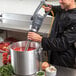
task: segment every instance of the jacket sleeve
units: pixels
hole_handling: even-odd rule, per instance
[[[76,40],[76,27],[74,28],[71,27],[71,29],[66,31],[64,31],[64,35],[60,37],[54,38],[49,38],[51,37],[47,38],[44,38],[43,36],[42,42],[42,46],[44,50],[49,50],[60,51],[64,51],[70,48],[72,47],[70,46],[74,46],[73,45]],[[75,24],[75,26],[76,26],[76,25]]]
[[[51,38],[44,38],[43,36],[42,42],[42,46],[44,50],[51,50],[64,51],[64,49],[67,49],[67,46],[65,46],[69,43],[66,42],[66,38],[65,37],[59,38],[55,38],[49,39]],[[67,43],[67,44],[66,45],[66,43]]]

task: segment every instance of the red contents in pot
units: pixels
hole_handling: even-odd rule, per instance
[[[25,51],[25,47],[16,47],[18,48],[14,48],[13,50],[18,51]],[[29,47],[27,51],[31,51],[35,49],[36,48],[30,47]]]

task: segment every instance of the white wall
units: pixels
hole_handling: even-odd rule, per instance
[[[26,14],[33,14],[34,11],[40,2],[42,0],[0,0],[0,12],[7,13],[13,13]]]
[[[41,0],[0,0],[0,13],[11,13],[24,14],[32,15],[39,4]],[[57,2],[53,3],[55,2],[50,2],[55,5],[55,4],[59,4]]]

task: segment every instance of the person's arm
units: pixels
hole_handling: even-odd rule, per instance
[[[64,51],[70,48],[72,47],[70,46],[74,46],[73,45],[76,40],[76,31],[76,27],[75,28],[73,29],[72,29],[65,31],[64,35],[63,35],[60,37],[49,39],[51,38],[45,38],[43,37],[41,42],[42,44],[43,49],[46,50],[51,50],[49,49],[53,50],[57,51],[55,50],[60,51]],[[75,23],[75,27],[76,26],[76,25]],[[71,28],[72,28],[72,27],[71,26]]]
[[[42,46],[44,50],[48,50],[52,49],[50,50],[64,51],[68,49],[69,49],[69,48],[73,43],[74,45],[74,43],[76,40],[76,28],[73,29],[67,30],[66,30],[64,34],[60,37],[54,38],[52,38],[48,37],[50,38],[43,37],[38,34],[34,32],[29,32],[28,35],[28,39],[31,40],[39,42],[41,42]],[[72,27],[71,26],[71,28],[72,28]]]
[[[43,49],[46,50],[55,50],[64,51],[64,49],[67,49],[67,44],[68,44],[65,37],[59,38],[54,38],[52,39],[48,38],[44,38],[43,36],[42,41],[42,43],[41,41]]]

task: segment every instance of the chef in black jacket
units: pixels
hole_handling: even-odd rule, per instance
[[[73,67],[73,66],[75,63],[75,52],[74,43],[76,40],[76,9],[75,0],[59,0],[60,6],[54,6],[50,5],[49,7],[45,7],[45,10],[46,12],[50,10],[51,9],[53,10],[55,18],[52,28],[52,30],[50,35],[47,39],[47,37],[43,37],[38,34],[34,32],[28,32],[28,36],[27,36],[29,40],[38,41],[36,42],[41,42],[41,44],[44,50],[47,50],[49,53],[49,63],[55,65],[69,67]]]

